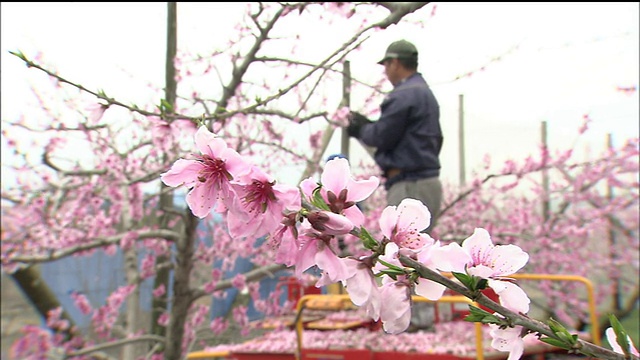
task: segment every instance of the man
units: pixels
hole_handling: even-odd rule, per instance
[[[386,76],[394,87],[381,104],[381,114],[378,121],[373,122],[355,111],[350,114],[350,123],[347,129],[349,135],[358,139],[366,145],[376,148],[374,159],[383,172],[388,205],[397,206],[405,198],[413,198],[422,201],[428,208],[432,216],[430,225],[425,231],[429,234],[433,229],[440,211],[442,196],[442,187],[439,178],[440,167],[439,156],[443,141],[439,118],[439,104],[421,74],[417,72],[418,60],[418,49],[411,43],[405,40],[399,40],[389,45],[383,58],[377,63],[384,66]],[[433,303],[418,302],[414,303],[409,331],[420,329],[433,330],[435,312]]]
[[[439,156],[443,141],[439,118],[439,105],[428,85],[417,69],[418,63],[418,50],[413,44],[405,40],[399,40],[389,45],[383,59],[377,63],[384,66],[386,76],[394,87],[381,104],[381,115],[378,121],[372,122],[361,114],[352,111],[347,130],[350,136],[359,139],[366,145],[376,148],[374,159],[383,172],[388,205],[396,206],[405,198],[413,198],[422,201],[428,208],[432,216],[431,224],[425,232],[430,233],[434,226],[441,207],[442,195],[442,187],[439,178],[440,167]]]

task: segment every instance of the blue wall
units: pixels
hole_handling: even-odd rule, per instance
[[[44,279],[58,298],[61,304],[81,329],[86,329],[90,327],[91,315],[84,315],[76,308],[70,295],[74,291],[81,292],[87,296],[94,309],[104,305],[109,294],[119,287],[126,285],[123,254],[119,247],[114,255],[107,255],[100,249],[90,256],[74,257],[69,257],[41,265],[41,272]],[[212,300],[211,318],[226,315],[238,293],[237,289],[231,288],[226,290],[227,295],[224,299],[216,298]],[[267,277],[260,282],[260,293],[262,298],[266,298],[276,287],[280,276],[290,276],[293,271],[285,270],[279,272],[272,278]],[[151,307],[151,294],[154,278],[148,278],[141,284],[140,299],[140,306],[143,311],[149,312]],[[253,268],[248,258],[239,258],[233,270],[225,272],[224,278],[232,278],[235,274],[245,272]],[[198,233],[205,234],[196,241],[203,241],[209,247],[215,239],[207,233],[205,225],[201,222],[198,226]],[[251,300],[248,310],[249,320],[261,319],[263,315],[255,309]],[[176,195],[175,202],[178,207],[185,206],[184,195]],[[217,261],[213,267],[218,269],[221,265],[221,261]],[[283,303],[286,298],[286,290],[280,298]],[[140,250],[139,261],[144,257],[144,252]],[[221,216],[214,217],[214,221],[221,221]],[[168,289],[167,293],[171,294],[172,289]]]

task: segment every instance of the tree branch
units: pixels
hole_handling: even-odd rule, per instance
[[[265,277],[273,277],[275,273],[282,270],[287,269],[287,266],[279,264],[273,264],[251,270],[244,274],[246,281],[249,282],[257,281]],[[213,291],[223,290],[232,287],[232,279],[227,279],[217,283]],[[193,291],[193,299],[194,301],[201,297],[211,294],[204,291],[204,286],[202,286],[197,289]]]
[[[136,337],[132,338],[123,339],[97,345],[92,347],[86,348],[81,350],[68,353],[67,356],[72,357],[77,356],[81,356],[111,348],[118,347],[126,345],[137,342],[148,342],[150,341],[158,343],[164,344],[165,340],[164,338],[156,335],[141,335]]]
[[[30,256],[24,255],[23,256],[17,255],[9,257],[6,261],[13,262],[19,262],[32,264],[53,261],[70,256],[77,252],[90,250],[114,244],[119,243],[126,234],[120,234],[118,235],[106,238],[99,238],[92,242],[80,244],[69,248],[54,250],[48,255],[34,255]],[[170,230],[162,229],[138,233],[137,239],[140,240],[151,238],[162,238],[167,240],[176,241],[181,237],[181,234]]]
[[[428,268],[421,263],[403,255],[400,255],[399,260],[405,266],[415,269],[421,277],[438,283],[464,296],[473,300],[479,304],[488,308],[508,318],[514,325],[518,325],[537,333],[556,339],[560,340],[548,326],[541,322],[510,310],[496,303],[481,293],[475,294],[470,290],[462,285]],[[599,358],[617,360],[625,360],[625,356],[621,354],[616,353],[611,350],[595,345],[581,339],[577,339],[576,350],[586,355]],[[635,359],[639,359],[636,355]]]

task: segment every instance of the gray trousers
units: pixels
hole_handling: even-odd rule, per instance
[[[387,192],[387,201],[388,205],[398,206],[404,198],[411,198],[419,200],[426,205],[431,214],[431,225],[424,231],[430,234],[434,227],[440,212],[442,197],[442,186],[438,177],[434,177],[423,179],[401,181],[392,185]],[[411,325],[409,331],[415,331],[420,329],[433,330],[433,326],[435,318],[435,307],[434,303],[428,302],[414,302],[412,308]],[[441,317],[446,318],[451,309],[442,309],[445,311],[439,311]]]
[[[440,212],[442,199],[442,184],[438,177],[431,178],[401,181],[393,184],[387,193],[387,204],[395,206],[399,205],[404,198],[411,198],[419,200],[427,206],[431,214],[431,223],[425,232],[430,233],[434,227]]]

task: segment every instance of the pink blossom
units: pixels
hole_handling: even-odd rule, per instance
[[[140,277],[141,279],[145,279],[154,275],[155,273],[155,255],[152,253],[147,253],[144,257],[141,262]]]
[[[525,342],[530,342],[530,340],[535,340],[536,336],[533,334],[528,334],[523,337],[523,326],[508,327],[502,330],[497,324],[488,324],[490,328],[490,335],[492,339],[491,345],[494,349],[505,352],[509,352],[508,360],[515,360],[520,359],[524,351]],[[497,316],[501,316],[497,313],[493,314]]]
[[[296,226],[297,220],[297,213],[291,213],[286,215],[285,215],[278,228],[274,232],[269,235],[267,242],[268,246],[276,250],[275,262],[289,266],[294,266],[300,246],[298,239],[298,231]]]
[[[344,216],[327,211],[312,211],[307,215],[307,219],[314,229],[324,234],[331,235],[341,235],[349,233],[354,227],[353,223],[348,218]]]
[[[209,327],[211,330],[215,335],[219,335],[221,334],[227,329],[228,325],[228,321],[223,318],[219,317],[212,320]]]
[[[93,310],[87,298],[84,294],[73,291],[71,294],[72,299],[73,299],[76,306],[81,312],[82,314],[86,315],[90,314]]]
[[[309,146],[312,148],[317,148],[321,146],[320,143],[320,141],[322,137],[322,131],[317,131],[309,136]]]
[[[232,285],[239,290],[241,290],[241,291],[245,289],[247,285],[246,280],[246,276],[245,278],[244,274],[236,274],[232,280]]]
[[[434,250],[437,258],[437,267],[442,271],[449,271],[465,273],[487,279],[489,285],[499,296],[501,304],[511,310],[522,313],[528,313],[530,300],[524,291],[504,277],[515,273],[527,263],[529,256],[520,247],[511,244],[494,246],[488,232],[481,228],[476,228],[473,235],[463,241],[462,246],[452,243]]]
[[[25,325],[22,329],[23,335],[11,347],[11,353],[15,358],[26,359],[43,359],[48,358],[48,352],[54,345],[52,336],[50,331],[46,330],[34,325]]]
[[[89,110],[88,120],[90,124],[94,124],[98,122],[103,116],[105,112],[108,108],[109,106],[98,103],[94,103],[87,107],[88,112]]]
[[[329,206],[331,212],[345,216],[352,222],[355,227],[361,226],[364,221],[364,216],[360,209],[354,205],[358,202],[364,200],[372,194],[379,185],[379,179],[373,176],[366,180],[355,180],[351,175],[348,159],[340,158],[335,158],[327,162],[321,177],[321,187],[320,192],[324,200]],[[312,179],[308,178],[301,183],[301,188],[304,194],[309,198],[313,198],[313,191],[317,186],[316,182]]]
[[[166,292],[165,286],[164,284],[160,284],[156,289],[154,289],[152,293],[153,297],[158,297],[163,296]]]
[[[196,160],[179,159],[173,165],[169,171],[161,175],[161,179],[166,185],[174,187],[184,185],[190,188],[186,201],[193,214],[201,218],[206,217],[214,206],[218,205],[220,211],[225,210],[232,199],[230,181],[241,176],[250,170],[250,166],[235,150],[228,148],[225,141],[217,137],[202,125],[195,134],[195,142],[202,155],[197,156]]]
[[[232,310],[232,315],[234,320],[242,327],[248,325],[249,321],[247,314],[247,307],[243,305],[239,305]]]
[[[430,300],[435,301],[441,298],[446,288],[445,286],[439,283],[422,278],[416,280],[414,287],[416,295],[422,296]],[[418,261],[428,268],[434,271],[437,271],[437,249],[441,246],[439,241],[431,245],[428,245],[419,250],[417,255]]]
[[[380,319],[383,323],[383,329],[389,333],[396,334],[405,331],[409,325],[411,314],[410,310],[411,306],[410,295],[411,285],[407,277],[403,275],[397,276],[397,281],[386,275],[382,277],[382,286],[379,290],[380,294],[380,298],[385,300],[380,305]],[[379,259],[389,264],[399,267],[403,267],[398,258],[399,247],[395,242],[390,242],[385,245],[384,254],[380,255]],[[374,267],[374,271],[380,271],[388,267],[377,261]]]
[[[167,326],[169,323],[170,318],[168,313],[167,312],[163,312],[158,318],[158,324],[162,326]]]
[[[241,182],[232,182],[231,185],[236,195],[233,204],[227,217],[227,221],[230,234],[235,237],[260,237],[276,230],[280,223],[285,211],[298,211],[301,207],[301,197],[299,189],[293,186],[276,184],[275,179],[253,165],[250,173],[243,177]]]
[[[607,340],[613,351],[620,354],[624,354],[623,350],[617,341],[617,336],[615,332],[612,327],[606,329],[605,333]],[[639,352],[634,346],[631,338],[629,336],[628,339],[629,347],[628,352],[636,356],[640,356]]]
[[[363,259],[358,260],[346,257],[343,261],[347,269],[347,273],[351,275],[342,281],[343,284],[353,303],[357,306],[364,308],[367,314],[375,321],[379,319],[382,300],[376,279],[369,265],[362,261]]]
[[[379,220],[380,227],[383,235],[401,247],[413,250],[419,250],[425,246],[433,244],[434,240],[426,234],[419,232],[425,229],[430,225],[431,216],[427,207],[421,201],[414,199],[406,198],[397,206],[389,206],[384,209]]]
[[[62,307],[58,307],[48,311],[46,323],[49,328],[54,329],[65,330],[69,328],[70,324],[68,320],[62,319]]]
[[[331,248],[330,243],[334,236],[320,234],[310,229],[307,221],[302,226],[308,228],[298,238],[301,244],[299,251],[297,253],[295,264],[295,273],[297,277],[301,277],[303,272],[315,265],[327,272],[327,277],[330,282],[337,282],[346,279],[348,275],[348,270],[346,266]]]
[[[331,12],[338,16],[348,18],[352,17],[356,11],[354,6],[352,3],[344,2],[327,2],[323,4],[325,4],[327,11]]]
[[[409,327],[411,315],[410,288],[406,279],[402,279],[404,276],[398,276],[399,281],[394,281],[386,276],[383,280],[383,284],[380,290],[380,296],[384,301],[380,308],[380,320],[382,321],[385,332],[392,334],[397,334],[403,332]]]
[[[339,126],[341,127],[345,127],[349,125],[348,120],[348,116],[351,110],[347,107],[342,107],[336,111],[333,115],[331,115],[330,119]]]

